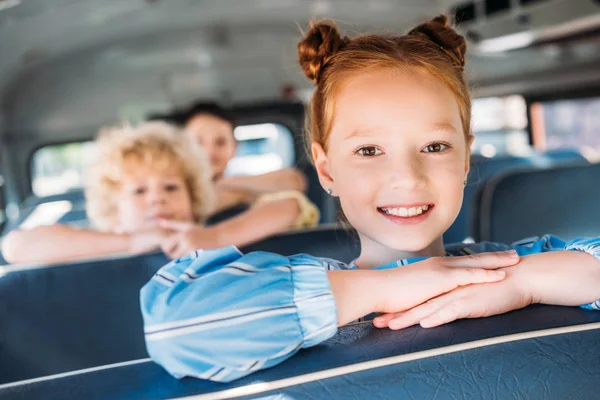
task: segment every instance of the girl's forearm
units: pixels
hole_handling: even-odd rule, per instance
[[[289,168],[261,175],[251,176],[245,176],[225,178],[220,182],[221,185],[234,189],[244,190],[257,195],[262,193],[266,193],[290,190],[297,190],[303,192],[306,190],[306,179],[302,173],[294,168]]]
[[[13,263],[47,263],[68,261],[78,259],[102,256],[113,254],[128,253],[130,241],[128,235],[123,235],[73,228],[64,225],[41,226],[30,230],[17,230],[8,234],[2,244],[2,252],[7,261]]]
[[[378,290],[381,285],[381,281],[387,273],[383,271],[353,270],[349,271],[344,270],[340,271],[329,271],[328,276],[335,301],[337,310],[338,327],[344,325],[373,312],[378,311],[381,296]]]
[[[529,292],[534,303],[573,306],[589,303],[600,299],[600,261],[593,256],[583,251],[557,251],[553,252],[541,253],[522,257],[516,272],[521,275],[519,278],[523,285],[523,290]]]

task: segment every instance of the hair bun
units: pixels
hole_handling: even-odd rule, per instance
[[[324,67],[335,53],[345,46],[349,41],[348,37],[341,38],[339,31],[335,23],[329,20],[325,20],[316,23],[312,25],[310,30],[298,44],[298,56],[299,62],[306,76],[316,84],[318,84],[320,78]]]
[[[448,16],[440,15],[431,20],[416,27],[411,30],[407,35],[422,35],[435,44],[439,46],[444,50],[452,55],[453,63],[461,69],[465,66],[465,58],[467,47],[464,37],[457,33],[454,29],[449,26]]]

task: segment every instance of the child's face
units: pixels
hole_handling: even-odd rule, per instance
[[[174,167],[160,171],[156,171],[143,167],[125,175],[122,182],[121,189],[118,194],[118,215],[119,231],[130,232],[149,227],[154,226],[159,219],[165,219],[181,221],[193,221],[191,196],[183,175],[179,169]]]
[[[201,146],[208,155],[213,171],[213,179],[221,178],[230,160],[235,156],[236,148],[236,142],[234,138],[232,126],[229,122],[209,114],[199,114],[189,121],[185,128],[186,133]]]
[[[323,186],[332,188],[333,194],[339,196],[343,210],[349,221],[358,231],[364,248],[380,245],[399,251],[419,252],[431,245],[450,227],[461,207],[464,183],[469,164],[468,141],[465,137],[456,100],[450,90],[415,73],[388,72],[362,74],[348,80],[336,97],[334,120],[326,155],[318,145],[313,145],[313,153]]]

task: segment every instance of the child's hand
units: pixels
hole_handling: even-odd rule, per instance
[[[495,315],[522,308],[532,303],[532,297],[519,286],[514,274],[516,267],[503,269],[507,274],[507,278],[501,282],[471,285],[457,289],[430,300],[407,311],[391,314],[386,314],[375,318],[373,322],[376,327],[381,328],[388,327],[393,330],[402,329],[417,324],[426,328],[433,327],[448,323],[458,319],[483,317]]]
[[[204,227],[191,222],[186,222],[167,220],[160,220],[159,223],[162,228],[171,230],[173,233],[163,240],[160,246],[164,253],[173,259],[180,258],[198,249],[207,249],[220,247],[216,233],[213,229]]]
[[[507,274],[503,271],[496,271],[496,269],[514,265],[520,261],[516,252],[499,252],[448,258],[435,257],[407,266],[388,271],[397,275],[397,280],[392,277],[388,280],[389,285],[383,284],[381,288],[385,294],[383,301],[378,307],[378,312],[396,312],[409,309],[437,296],[452,291],[458,287],[472,284],[496,282],[503,280]]]
[[[590,303],[600,298],[600,265],[594,257],[583,252],[573,251],[561,251],[527,256],[522,258],[518,266],[503,269],[507,272],[507,278],[499,283],[476,285],[460,288],[431,300],[408,311],[380,316],[374,320],[374,326],[400,329],[417,324],[425,327],[434,327],[464,318],[475,318],[496,315],[525,307],[533,303],[573,306]]]
[[[169,230],[162,228],[158,226],[154,226],[137,231],[133,233],[129,234],[129,252],[132,254],[143,254],[160,248],[161,244],[170,234]]]

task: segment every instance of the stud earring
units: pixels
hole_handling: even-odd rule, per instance
[[[327,194],[331,196],[333,192],[331,188],[329,188],[326,190]]]
[[[463,183],[465,187],[467,184],[467,180],[465,179]]]

